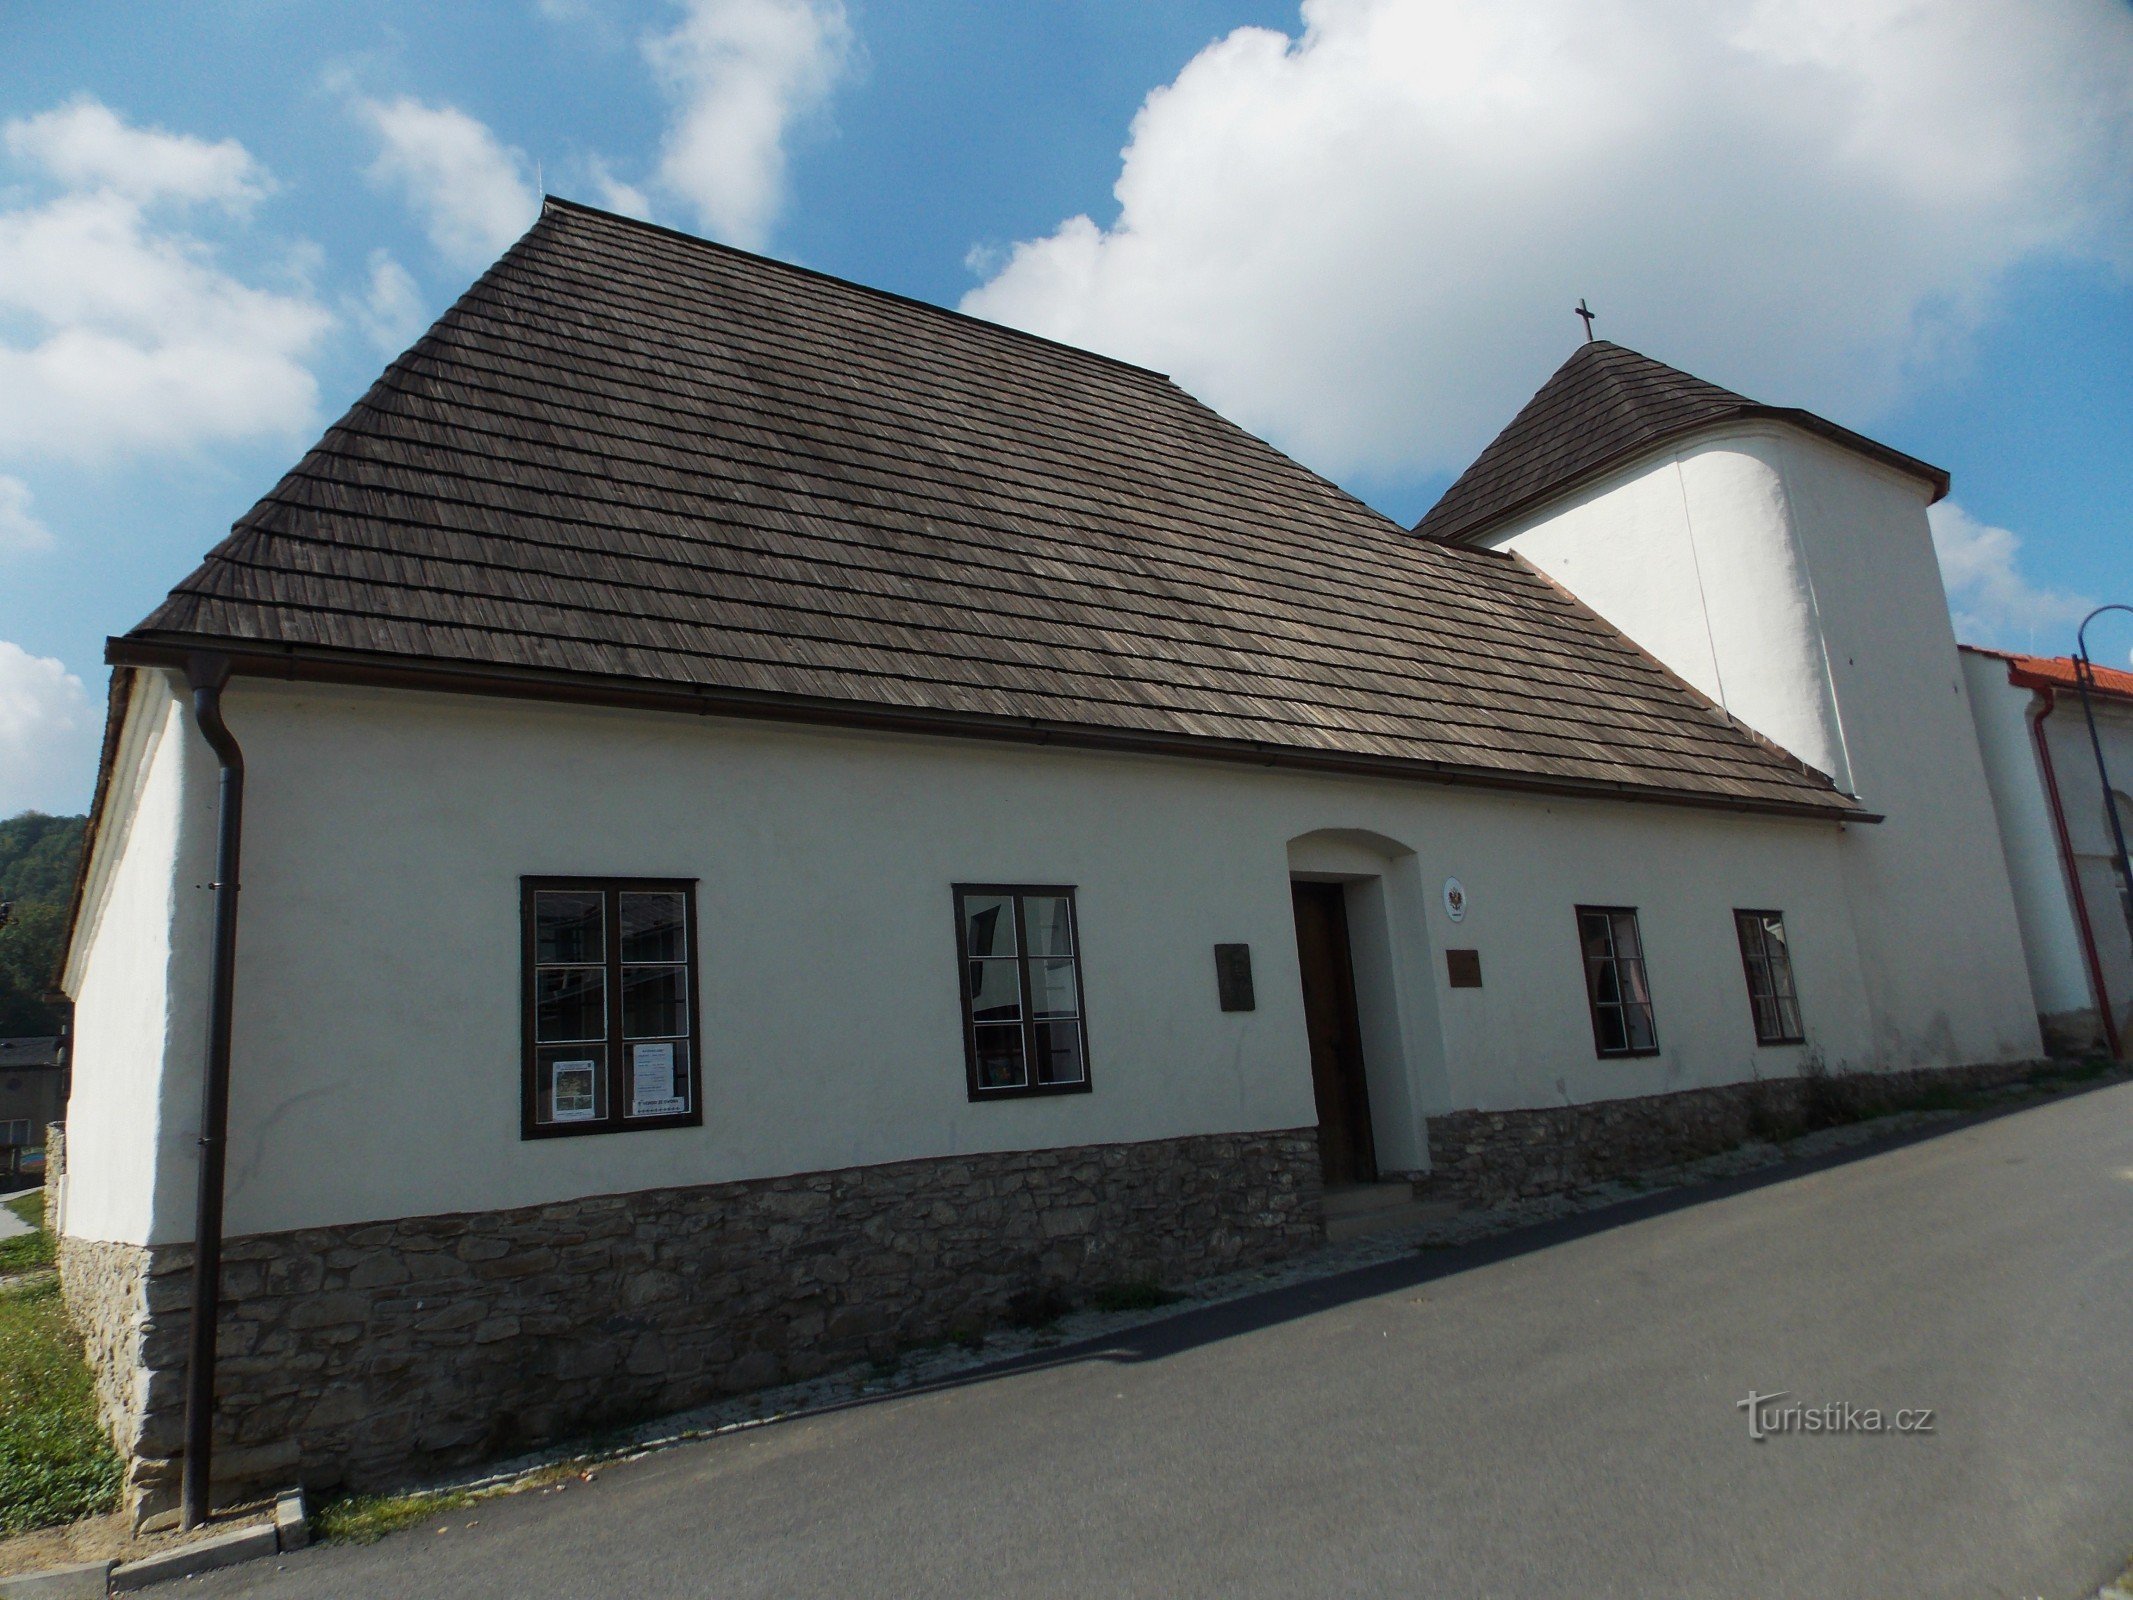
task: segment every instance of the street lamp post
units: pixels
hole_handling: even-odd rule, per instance
[[[2129,864],[2125,830],[2109,775],[2090,697],[2093,668],[2085,637],[2086,627],[2099,616],[2109,612],[2123,612],[2133,615],[2133,605],[2109,604],[2097,608],[2085,618],[2077,631],[2076,679],[2102,789],[2106,816],[2110,822],[2120,882],[2121,910],[2127,924],[2129,939],[2133,939],[2133,864]]]

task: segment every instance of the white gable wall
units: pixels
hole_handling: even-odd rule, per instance
[[[1401,1072],[1395,1093],[1373,1093],[1382,1160],[1424,1148],[1429,1113],[1557,1105],[1788,1074],[1813,1054],[1835,1067],[1866,1064],[1875,1046],[1844,877],[1845,831],[1831,824],[1145,758],[400,692],[326,689],[237,679],[225,701],[249,769],[229,1164],[232,1233],[497,1207],[923,1157],[1310,1125],[1315,1121],[1289,895],[1290,843],[1331,832],[1372,846],[1346,857],[1304,849],[1295,865],[1358,881],[1350,912],[1388,902],[1386,980],[1375,997],[1371,1073]],[[526,1142],[519,1138],[519,877],[528,873],[699,878],[705,1126]],[[1059,882],[1078,888],[1094,1093],[978,1104],[966,1098],[950,889],[955,881]],[[85,957],[82,1080],[130,1084],[168,1057],[157,1151],[166,1203],[80,1216],[80,1231],[148,1243],[188,1237],[200,1035],[197,1006],[171,1009],[167,1042],[120,1039],[113,991],[95,980],[105,941],[136,938],[107,920]],[[1580,901],[1640,907],[1663,1050],[1657,1058],[1605,1061],[1594,1056],[1573,909]],[[1757,1048],[1729,912],[1739,905],[1782,907],[1793,937],[1809,1045]],[[1258,1009],[1219,1012],[1212,945],[1252,945]],[[1442,950],[1478,948],[1486,986],[1449,990]],[[99,1123],[83,1120],[83,1170],[117,1171]],[[1440,886],[1456,874],[1472,896],[1464,923],[1448,920]],[[206,918],[181,913],[176,936],[204,957]]]
[[[1646,460],[1489,537],[1488,543],[1531,560],[1744,722],[1834,777],[1886,821],[1848,830],[1845,861],[1882,1066],[1950,1065],[2039,1053],[2036,1016],[2009,885],[1925,514],[1927,486],[1793,428],[1760,423],[1711,431]]]
[[[79,1237],[141,1242],[151,1237],[189,1237],[205,1012],[215,764],[171,681],[161,672],[138,672],[135,681],[96,838],[65,987],[76,1000],[60,1229]]]

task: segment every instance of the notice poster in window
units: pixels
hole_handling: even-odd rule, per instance
[[[591,1060],[559,1060],[551,1063],[551,1097],[552,1119],[557,1122],[589,1121],[596,1117],[595,1091],[597,1064]]]
[[[686,1110],[685,1098],[679,1091],[675,1066],[675,1046],[671,1042],[635,1044],[632,1048],[632,1115],[639,1117],[678,1115]]]

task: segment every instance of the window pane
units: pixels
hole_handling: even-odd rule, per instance
[[[1630,1047],[1633,1051],[1648,1052],[1656,1049],[1656,1036],[1651,1006],[1644,1004],[1625,1007],[1625,1015]]]
[[[1802,1037],[1787,936],[1781,912],[1739,911],[1735,912],[1757,1040],[1763,1044],[1795,1042]]]
[[[1638,920],[1634,912],[1621,912],[1613,914],[1611,921],[1616,954],[1619,958],[1630,959],[1641,958],[1642,952]]]
[[[1040,1084],[1079,1083],[1085,1075],[1082,1053],[1080,1024],[1072,1020],[1035,1023],[1037,1057],[1036,1076]]]
[[[1600,1050],[1604,1054],[1617,1054],[1625,1052],[1629,1048],[1628,1037],[1621,1008],[1614,1005],[1604,1005],[1594,1009]]]
[[[684,1039],[630,1045],[628,1052],[627,1113],[634,1117],[670,1116],[685,1113],[689,1108],[689,1045]]]
[[[989,956],[1013,956],[1016,952],[1012,904],[1010,897],[994,895],[971,895],[964,899],[966,954],[973,958]]]
[[[1766,960],[1761,955],[1751,955],[1746,958],[1747,981],[1752,999],[1760,1000],[1772,994],[1770,974]]]
[[[968,965],[973,1019],[980,1021],[1016,1020],[1021,1016],[1020,963],[1011,959],[972,960]]]
[[[1609,931],[1609,919],[1605,913],[1581,913],[1580,918],[1580,935],[1586,957],[1590,961],[1606,960],[1613,954]]]
[[[1650,1008],[1650,999],[1642,961],[1623,958],[1616,963],[1623,996],[1626,1002]]]
[[[656,1038],[686,1034],[688,1028],[683,967],[625,967],[622,977],[624,1037],[629,1038]]]
[[[1027,1081],[1023,1052],[1023,1031],[1019,1023],[1002,1026],[981,1024],[974,1029],[977,1063],[977,1078],[980,1088],[1022,1087]]]
[[[1622,998],[1619,981],[1617,964],[1610,960],[1592,962],[1590,969],[1594,1000],[1601,1004],[1617,1004]]]
[[[536,1040],[542,1043],[605,1039],[606,1035],[605,971],[597,967],[539,969],[536,974]]]
[[[1063,896],[1029,896],[1024,898],[1024,923],[1030,954],[1038,956],[1065,956],[1074,954],[1071,913],[1068,899]]]
[[[1781,918],[1775,915],[1766,919],[1765,934],[1770,983],[1774,994],[1783,997],[1790,997],[1796,994],[1790,960],[1789,944]]]
[[[686,959],[684,898],[680,893],[656,892],[625,892],[620,895],[620,959],[624,962],[680,962]]]
[[[541,891],[536,893],[536,963],[598,963],[604,960],[603,920],[605,896],[597,891]]]
[[[1031,985],[1034,1016],[1041,1018],[1049,1016],[1070,1017],[1078,1015],[1076,966],[1073,959],[1032,960],[1031,967]]]
[[[1756,913],[1736,911],[1736,930],[1744,958],[1760,957],[1762,953],[1762,935],[1760,918]]]
[[[604,1045],[577,1045],[559,1049],[536,1050],[534,1097],[535,1122],[543,1124],[598,1121],[607,1115],[606,1057]]]

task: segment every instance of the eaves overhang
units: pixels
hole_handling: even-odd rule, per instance
[[[106,640],[106,662],[116,667],[182,669],[189,658],[206,651],[225,656],[238,676],[699,714],[876,731],[1179,757],[1261,767],[1366,776],[1576,798],[1681,806],[1695,809],[1841,823],[1879,823],[1884,817],[1834,789],[1825,800],[1791,801],[1589,778],[1246,740],[804,696],[721,686],[666,683],[572,672],[161,632],[138,632]]]

